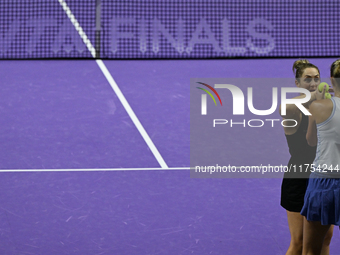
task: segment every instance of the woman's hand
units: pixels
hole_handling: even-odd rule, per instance
[[[324,86],[322,91],[320,92],[318,88],[314,91],[313,90],[312,95],[313,93],[315,94],[315,98],[316,100],[320,100],[325,98],[326,88],[326,86]]]
[[[325,94],[328,93],[333,93],[334,91],[334,89],[330,87],[329,88],[329,89],[326,93],[326,86],[324,86],[322,91],[320,92],[318,89],[318,87],[315,91],[311,92],[312,99],[314,95],[316,101],[317,100],[325,99]]]

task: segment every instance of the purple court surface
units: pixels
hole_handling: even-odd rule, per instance
[[[281,179],[194,179],[187,168],[190,164],[190,97],[189,92],[190,78],[293,78],[292,65],[295,59],[258,59],[254,60],[173,60],[103,61],[167,165],[168,169],[163,170],[100,69],[94,60],[0,61],[1,84],[0,89],[0,171],[0,254],[9,255],[31,254],[36,255],[62,255],[70,254],[93,255],[149,255],[153,254],[186,255],[192,254],[275,255],[285,255],[290,239],[285,210],[280,207],[280,191]],[[288,161],[289,157],[283,129],[276,138],[267,142],[278,144],[271,156],[279,163]],[[328,77],[330,65],[335,59],[309,59],[320,68],[322,78]],[[335,229],[330,254],[336,254],[340,244],[339,231]],[[244,165],[251,159],[244,148]],[[228,155],[234,155],[231,148]]]

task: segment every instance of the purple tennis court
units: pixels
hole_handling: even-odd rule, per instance
[[[189,81],[191,77],[220,77],[224,76],[247,77],[265,77],[269,74],[278,77],[288,77],[292,60],[233,60],[103,61],[125,96],[170,169],[161,170],[160,166],[95,62],[90,60],[59,61],[0,61],[2,82],[1,91],[1,170],[8,170],[2,173],[1,184],[1,253],[6,254],[283,254],[290,241],[285,212],[279,205],[281,179],[192,179],[188,169],[181,169],[189,166]],[[283,133],[277,137],[277,149],[271,153],[279,162],[289,159]],[[313,59],[318,64],[326,69],[332,59]],[[24,169],[29,170],[50,169],[54,172],[15,172]],[[339,246],[339,241],[334,237],[331,248]],[[78,169],[85,169],[79,172],[73,172]],[[233,154],[232,148],[227,154]]]
[[[181,255],[192,254],[285,255],[290,241],[286,211],[280,206],[281,178],[194,178],[190,175],[191,157],[191,126],[190,78],[293,78],[292,63],[303,55],[319,68],[322,81],[328,78],[330,65],[340,53],[338,29],[340,21],[336,11],[340,3],[321,4],[316,0],[311,1],[313,9],[305,9],[303,2],[290,1],[286,3],[265,1],[259,3],[227,1],[120,1],[92,0],[84,2],[79,0],[32,1],[19,4],[9,0],[0,2],[0,120],[1,124],[0,135],[0,253],[7,255],[31,254],[36,255],[55,255],[78,254],[85,255],[118,254],[125,255],[158,254]],[[282,126],[261,132],[247,128],[236,133],[226,133],[227,148],[223,152],[234,166],[272,163],[286,165],[290,157]],[[340,246],[338,229],[335,229],[330,249],[334,255]],[[310,12],[320,17],[323,25],[317,25]],[[294,24],[301,21],[299,17],[306,18],[301,26]],[[265,91],[265,87],[256,87],[257,91]],[[280,118],[279,112],[274,112],[275,118]],[[325,35],[328,40],[319,40]]]

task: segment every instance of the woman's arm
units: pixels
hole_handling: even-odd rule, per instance
[[[310,105],[309,110],[310,111],[312,115],[309,116],[309,123],[307,132],[306,137],[307,142],[310,146],[314,146],[313,147],[317,145],[317,131],[316,122],[314,117],[316,113],[317,103],[315,102]]]
[[[286,107],[286,115],[282,115],[281,109],[281,105],[280,104],[279,112],[282,118],[283,117],[285,119],[293,119],[298,120],[298,119],[300,115],[300,109],[294,104],[287,104]],[[311,92],[311,97],[309,101],[305,103],[301,104],[308,109],[311,103],[316,100],[316,92]],[[295,99],[301,99],[306,97],[306,95],[301,95],[299,96],[293,98]]]

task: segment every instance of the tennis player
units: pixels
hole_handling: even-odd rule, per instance
[[[340,60],[336,60],[331,67],[331,81],[334,91],[334,96],[330,99],[323,99],[320,93],[316,93],[316,100],[310,106],[309,126],[306,138],[308,142],[311,146],[317,146],[316,157],[313,164],[313,167],[305,197],[305,201],[301,213],[305,217],[304,222],[303,254],[307,255],[321,255],[325,237],[333,225],[340,226],[340,143]]]
[[[304,203],[304,198],[307,186],[310,168],[306,164],[312,164],[316,154],[316,146],[311,146],[307,143],[306,136],[308,125],[308,116],[304,115],[294,104],[288,104],[286,111],[286,115],[280,115],[285,119],[294,119],[298,124],[294,127],[284,127],[284,130],[291,157],[288,164],[288,168],[292,171],[284,174],[281,189],[281,205],[287,212],[288,223],[291,236],[290,245],[285,255],[301,255],[303,246],[303,232],[304,218],[300,213]],[[317,87],[320,83],[320,73],[318,68],[307,60],[298,60],[294,62],[293,69],[295,76],[295,86],[306,89],[311,92],[311,99],[303,105],[308,109],[311,103],[316,100]],[[322,255],[329,255],[329,246],[334,228],[330,227],[325,235],[324,247],[322,249]],[[302,94],[295,99],[306,97]],[[292,125],[287,123],[288,126],[292,126],[295,124],[292,120]]]

